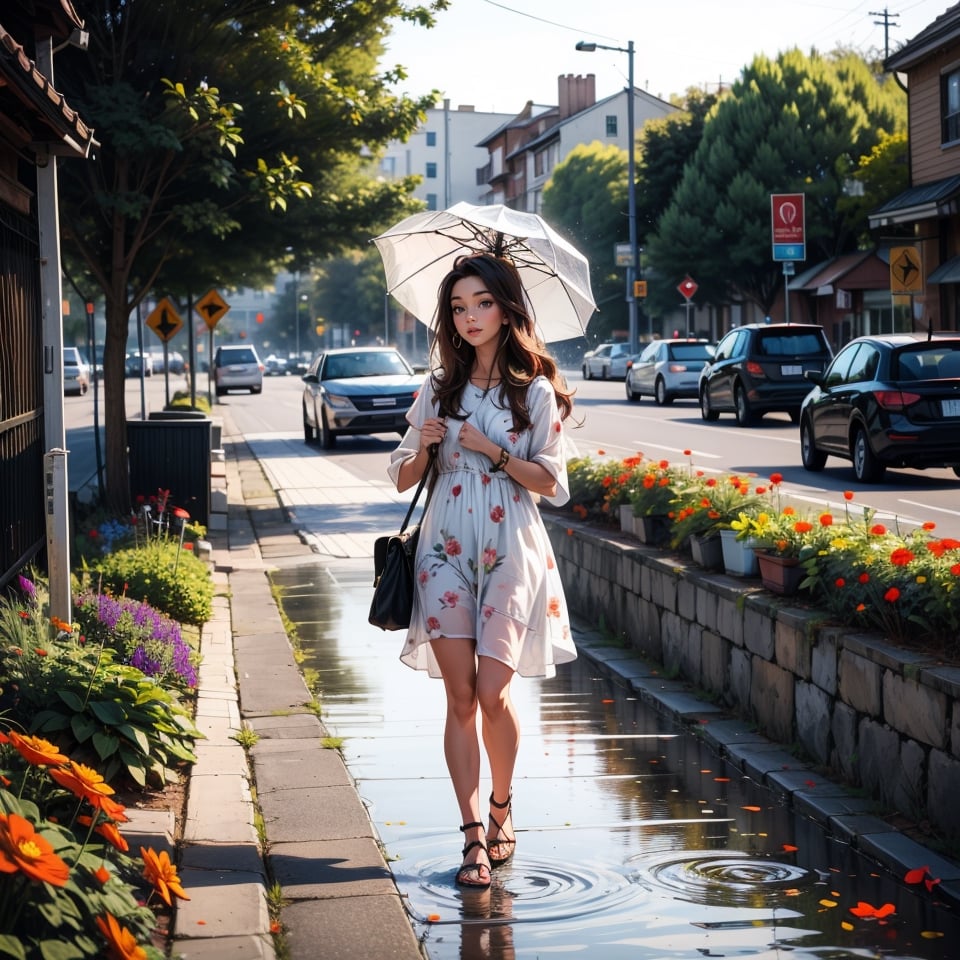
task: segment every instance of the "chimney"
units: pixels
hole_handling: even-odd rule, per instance
[[[558,76],[558,97],[559,119],[563,120],[595,104],[596,100],[595,75],[591,74],[584,76],[569,74]]]

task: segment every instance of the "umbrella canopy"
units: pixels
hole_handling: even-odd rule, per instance
[[[388,292],[421,321],[431,326],[435,316],[439,286],[459,256],[486,251],[511,258],[519,272],[539,334],[546,343],[582,336],[596,307],[591,291],[588,262],[584,256],[560,236],[540,216],[497,205],[473,205],[461,202],[443,211],[430,211],[410,216],[374,239],[384,264]]]

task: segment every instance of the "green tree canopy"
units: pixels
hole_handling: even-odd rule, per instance
[[[600,313],[590,321],[590,338],[608,339],[612,331],[627,326],[623,270],[615,267],[614,249],[617,242],[625,242],[630,233],[627,215],[627,153],[614,145],[606,145],[596,142],[575,147],[563,162],[557,165],[543,193],[543,213],[545,218],[586,256],[590,264],[592,291]]]
[[[844,217],[840,204],[861,156],[868,155],[884,135],[904,128],[905,96],[888,78],[878,80],[867,63],[854,54],[842,51],[828,58],[791,49],[773,61],[758,56],[706,118],[702,138],[646,248],[656,275],[664,279],[652,288],[653,303],[674,302],[673,287],[688,272],[700,283],[698,299],[717,304],[736,298],[752,301],[769,313],[782,279],[779,265],[771,261],[770,194],[798,192],[805,193],[807,261],[812,263],[855,248],[859,235]]]
[[[127,502],[123,362],[130,311],[152,292],[202,292],[209,286],[251,285],[283,260],[293,268],[357,245],[409,211],[411,183],[379,181],[369,164],[388,141],[407,138],[437,95],[413,99],[390,92],[403,68],[380,72],[377,66],[391,19],[400,18],[428,25],[449,0],[412,5],[399,0],[318,0],[268,3],[252,0],[74,0],[90,32],[89,52],[64,51],[58,67],[67,99],[95,129],[100,146],[95,160],[62,165],[61,198],[64,243],[87,297],[104,296],[107,328],[104,356],[107,494],[118,505]]]

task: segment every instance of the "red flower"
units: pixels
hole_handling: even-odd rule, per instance
[[[685,456],[689,456],[693,453],[690,449],[685,449],[683,452],[684,457]]]
[[[890,554],[890,562],[895,566],[906,566],[913,560],[915,556],[912,551],[905,547],[898,547]]]
[[[860,584],[865,584],[869,582],[870,578],[868,573],[864,572],[859,575],[858,580]]]
[[[844,491],[843,496],[845,500],[850,501],[854,498],[854,493],[851,491]]]
[[[490,511],[490,519],[495,523],[500,523],[504,519],[505,513],[503,507],[500,505],[495,505]]]
[[[824,527],[828,527],[832,525],[833,521],[832,515],[828,513],[820,515],[819,520],[820,525]]]
[[[783,482],[783,478],[782,474],[778,473],[774,473],[770,475],[769,481],[771,485],[778,485]]]
[[[835,584],[836,588],[841,588],[845,587],[845,581],[842,577],[836,579]]]
[[[895,587],[890,587],[883,596],[885,600],[890,603],[895,603],[900,597],[900,593],[899,589]]]
[[[886,532],[886,527],[882,524],[875,524],[870,527],[869,532],[871,535],[878,536],[883,536]]]
[[[923,522],[922,529],[926,531],[933,531],[936,527],[936,523],[931,521]]]
[[[454,498],[459,497],[462,491],[462,487],[459,483],[452,488],[451,493]]]
[[[955,576],[960,577],[960,563],[952,565],[950,569],[950,573]]]
[[[810,532],[813,528],[812,524],[805,520],[799,520],[794,523],[794,531],[800,534]]]
[[[462,550],[460,543],[456,538],[452,537],[446,541],[444,549],[446,554],[449,556],[457,556],[461,554]]]

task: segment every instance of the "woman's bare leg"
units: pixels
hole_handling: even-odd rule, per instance
[[[480,773],[480,749],[477,731],[477,670],[474,640],[465,638],[441,638],[430,643],[441,671],[446,693],[447,707],[444,734],[444,753],[460,812],[462,825],[480,821],[479,779]],[[475,846],[464,858],[464,865],[480,864],[474,876],[479,883],[489,882],[489,863],[485,850]],[[473,828],[465,832],[465,846],[473,840],[484,840],[483,829]]]
[[[515,671],[505,663],[481,655],[478,659],[477,696],[482,718],[482,735],[491,770],[493,797],[502,804],[509,800],[520,737],[519,720],[510,693],[510,684]],[[502,829],[498,830],[491,824],[488,841],[515,839],[509,809],[490,806],[490,813]],[[499,850],[493,850],[495,860],[509,855],[513,848],[502,845]]]

